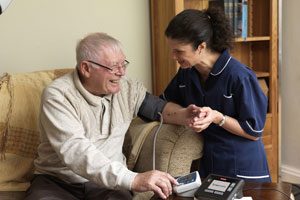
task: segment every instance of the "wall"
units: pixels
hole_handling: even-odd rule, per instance
[[[300,15],[299,10],[300,4],[300,0],[282,0],[282,64],[280,68],[280,81],[281,105],[281,130],[282,134],[281,145],[281,176],[282,180],[290,182],[300,183],[300,158],[299,154],[300,150],[300,126],[299,128],[300,118],[300,61],[299,51],[300,43],[300,30],[299,21]]]
[[[151,83],[151,63],[149,4],[148,0],[127,0],[125,1],[115,0],[45,0],[41,1],[37,0],[14,0],[9,7],[0,17],[0,75],[4,72],[26,72],[47,69],[69,67],[75,66],[75,47],[78,40],[89,32],[105,32],[120,40],[123,45],[127,58],[131,63],[128,69],[128,75],[133,78],[141,80],[150,91],[152,90]]]

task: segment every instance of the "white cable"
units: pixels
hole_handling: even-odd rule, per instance
[[[160,116],[160,123],[158,129],[157,127],[155,134],[154,132],[153,147],[153,170],[155,170],[155,156],[156,140],[157,136],[162,126],[163,122],[163,117],[161,113],[159,111],[158,113]]]

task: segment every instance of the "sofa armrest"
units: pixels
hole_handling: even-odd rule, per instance
[[[167,172],[174,176],[186,175],[192,170],[197,170],[199,165],[198,162],[194,168],[195,161],[199,161],[202,156],[203,140],[201,134],[196,133],[186,127],[173,125],[163,124],[156,138],[156,160],[155,158],[156,164],[155,169]],[[159,126],[159,122],[153,122],[147,123],[138,118],[136,118],[131,124],[125,138],[124,145],[124,153],[127,158],[127,164],[129,169],[138,172],[143,172],[152,170],[153,166],[152,162],[154,134]],[[150,199],[154,193],[149,191],[150,192],[139,193],[135,193],[133,200],[142,200]]]
[[[155,169],[162,171],[168,172],[173,176],[177,176],[184,175],[190,172],[192,166],[192,162],[202,157],[203,141],[201,134],[196,133],[190,129],[186,127],[167,124],[163,124],[160,131],[157,136],[156,142]],[[155,124],[149,133],[146,137],[139,154],[135,165],[133,170],[139,172],[143,172],[148,171],[153,169],[153,160],[152,156],[153,152],[153,146],[154,136],[155,132],[158,127],[158,124]]]

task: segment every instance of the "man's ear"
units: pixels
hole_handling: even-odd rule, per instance
[[[85,78],[89,78],[91,75],[91,68],[90,68],[88,63],[84,61],[80,63],[79,70],[81,75]]]

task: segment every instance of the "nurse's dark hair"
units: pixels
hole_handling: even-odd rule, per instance
[[[216,7],[211,7],[205,10],[188,9],[183,11],[177,15],[171,20],[166,29],[165,32],[166,37],[172,39],[180,41],[184,43],[192,44],[195,50],[202,42],[206,42],[207,48],[213,51],[221,53],[223,50],[232,48],[233,35],[231,26],[227,17],[225,16],[224,11]]]

